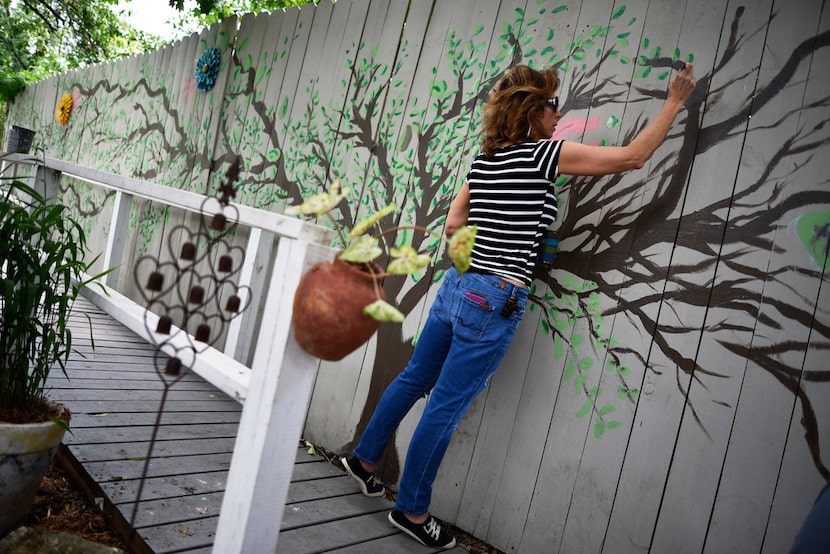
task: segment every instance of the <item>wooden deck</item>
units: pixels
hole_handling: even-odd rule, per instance
[[[68,406],[72,412],[71,432],[66,435],[58,457],[61,463],[83,483],[87,494],[102,506],[120,532],[131,539],[130,551],[140,553],[211,552],[224,488],[242,406],[191,372],[169,388],[134,523],[130,525],[164,386],[154,367],[155,348],[84,299],[78,300],[73,318],[73,350],[65,376],[56,370],[49,379],[49,397]],[[292,554],[330,552],[370,554],[432,552],[398,531],[385,520],[392,503],[384,498],[365,498],[349,476],[322,456],[309,453],[304,445],[299,446],[280,533],[278,551]],[[90,342],[88,315],[94,334],[94,351]],[[458,546],[449,552],[466,552]]]

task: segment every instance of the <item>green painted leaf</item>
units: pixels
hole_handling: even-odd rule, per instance
[[[574,383],[574,389],[576,394],[580,394],[582,391],[583,387],[586,377],[584,374],[580,374],[575,378]]]
[[[606,424],[603,420],[598,420],[594,426],[594,437],[598,439],[602,437],[606,430]]]
[[[563,373],[563,380],[566,381],[570,379],[573,376],[575,367],[572,361],[571,361],[567,364],[566,368]]]
[[[563,340],[559,335],[555,335],[554,342],[554,355],[555,359],[561,359],[564,357],[565,349],[565,344]]]
[[[576,414],[577,419],[584,417],[590,413],[592,405],[592,401],[590,399],[586,399],[583,404],[580,410]]]
[[[613,12],[611,19],[614,20],[620,17],[624,14],[626,7],[625,5],[621,5],[620,7]]]
[[[598,414],[601,418],[615,411],[616,409],[614,405],[610,404],[606,404],[601,408],[599,409]]]

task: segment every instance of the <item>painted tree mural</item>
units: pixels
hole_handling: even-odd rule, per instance
[[[595,413],[594,436],[622,425],[614,416],[618,402],[636,403],[642,383],[629,379],[632,365],[649,366],[648,358],[615,338],[606,324],[618,313],[635,320],[673,364],[677,385],[685,395],[690,379],[700,383],[730,377],[718,368],[700,365],[695,354],[676,347],[677,342],[697,344],[702,328],[661,324],[652,313],[663,302],[703,308],[715,301],[720,309],[749,313],[754,323],[761,292],[748,285],[766,276],[744,260],[748,251],[775,251],[775,237],[781,213],[804,203],[826,206],[829,193],[819,187],[795,197],[782,195],[774,177],[798,154],[816,151],[828,141],[821,120],[811,129],[799,129],[784,139],[772,165],[752,185],[679,218],[696,155],[717,147],[725,139],[744,130],[749,116],[761,112],[792,79],[798,66],[826,43],[826,34],[799,45],[776,77],[744,100],[744,109],[722,120],[701,126],[704,98],[715,104],[729,89],[730,81],[711,91],[711,83],[741,48],[748,32],[740,28],[743,7],[732,13],[730,41],[712,73],[698,76],[698,91],[675,131],[679,144],[633,181],[620,177],[562,179],[565,216],[557,226],[564,240],[555,271],[536,283],[534,300],[543,312],[541,331],[556,342],[557,364],[564,359],[564,378],[585,401],[576,418]],[[664,98],[670,70],[695,57],[643,40],[637,59],[619,53],[628,40],[627,27],[634,23],[619,6],[607,26],[592,26],[560,48],[552,36],[550,48],[540,51],[522,46],[543,30],[543,16],[556,14],[563,6],[528,17],[519,9],[498,38],[476,34],[468,41],[449,36],[442,65],[456,80],[434,79],[428,98],[406,105],[408,83],[396,79],[396,68],[365,57],[348,62],[347,104],[322,105],[314,96],[302,121],[286,120],[288,113],[255,100],[251,103],[271,141],[250,168],[253,188],[271,191],[264,204],[285,200],[294,205],[345,172],[349,156],[361,152],[360,168],[350,168],[361,194],[340,208],[339,218],[348,226],[363,209],[375,209],[392,200],[399,204],[399,217],[384,222],[385,229],[403,222],[439,231],[453,194],[463,178],[460,168],[476,151],[475,129],[487,91],[514,62],[559,67],[565,83],[563,113],[585,113],[597,108]],[[801,399],[805,433],[821,475],[829,475],[821,454],[812,402],[787,369],[774,359],[783,350],[802,352],[808,346],[800,341],[752,350],[728,337],[720,347],[753,359]],[[400,328],[385,324],[379,331],[372,386],[360,425],[365,424],[386,384],[403,368],[411,351],[411,342],[401,341]],[[386,279],[385,288],[407,314],[417,307],[447,265],[441,260],[438,271],[410,284],[402,278]],[[820,263],[804,273],[820,279],[826,262],[827,213],[818,211],[801,220],[801,235]],[[641,253],[681,247],[699,254],[700,262],[669,267],[652,261]],[[762,191],[770,191],[763,209],[736,222],[728,219],[730,207],[744,206]],[[783,316],[811,328],[811,299],[802,306],[781,306]],[[247,88],[234,94],[256,96],[255,82],[270,68],[250,66],[235,58],[234,63],[248,73]],[[725,266],[741,275],[733,279],[695,284],[693,276]],[[625,294],[631,282],[658,286],[668,279],[677,288],[669,293],[657,287],[631,301]],[[618,82],[614,72],[597,77],[608,64],[636,65],[633,82]],[[401,239],[424,248],[435,248],[434,239],[417,230]],[[645,116],[628,125],[618,142],[627,143],[648,122]],[[503,43],[496,58],[484,59],[486,42],[495,38]],[[608,371],[602,385],[589,386],[588,373]],[[612,115],[605,125],[610,129],[620,127],[623,120]],[[807,379],[828,379],[824,371],[807,372]],[[798,116],[799,112],[781,114],[776,126]],[[762,323],[779,328],[780,320],[761,316]],[[812,329],[829,339],[827,326],[817,325]],[[671,378],[665,368],[651,368],[661,378]],[[817,109],[827,106],[828,96],[811,104]],[[725,237],[720,253],[712,250]],[[599,209],[610,201],[619,207]],[[607,278],[620,271],[624,279]],[[640,85],[651,74],[657,79]],[[727,330],[751,332],[751,327]],[[719,323],[707,329],[716,333]]]

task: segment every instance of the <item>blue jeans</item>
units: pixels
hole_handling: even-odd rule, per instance
[[[830,481],[828,481],[820,493],[796,537],[790,552],[792,554],[825,554],[830,552],[830,528],[828,524],[830,520]]]
[[[353,454],[362,461],[373,464],[379,461],[393,433],[415,402],[431,391],[427,404],[411,440],[405,462],[395,506],[397,510],[413,515],[427,513],[430,504],[432,485],[443,457],[449,445],[452,434],[478,394],[485,388],[507,350],[523,316],[528,292],[493,275],[466,273],[462,278],[453,267],[447,273],[441,285],[408,365],[392,382],[385,391]],[[516,309],[505,317],[501,313],[512,294],[517,298]]]

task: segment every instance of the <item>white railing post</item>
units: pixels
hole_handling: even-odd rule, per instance
[[[301,350],[294,339],[291,318],[294,293],[304,272],[318,261],[331,260],[334,249],[293,239],[282,238],[279,244],[261,325],[261,333],[254,356],[248,396],[244,403],[231,465],[225,489],[213,551],[218,554],[255,553],[275,552],[286,499],[295,461],[297,445],[300,440],[319,360]]]
[[[39,164],[35,168],[32,182],[30,186],[45,198],[53,201],[57,201],[58,190],[61,173],[58,171]]]
[[[123,256],[124,247],[129,224],[129,219],[132,203],[132,196],[118,189],[115,196],[109,234],[107,238],[107,244],[103,261],[103,268],[115,268],[103,278],[104,285],[117,288]]]
[[[258,228],[251,227],[245,251],[245,259],[240,273],[238,286],[248,286],[253,298],[247,299],[248,290],[243,289],[240,298],[243,306],[248,305],[241,315],[233,319],[230,323],[223,351],[227,355],[248,366],[252,361],[252,348],[255,343],[255,337],[259,328],[258,323],[262,316],[263,306],[262,295],[256,292],[264,290],[267,285],[267,269],[274,254],[275,237],[273,233],[265,232]]]

